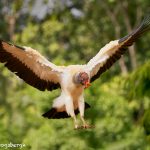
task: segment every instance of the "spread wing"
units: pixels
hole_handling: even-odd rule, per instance
[[[89,61],[86,66],[86,70],[91,73],[90,74],[91,82],[95,80],[104,72],[112,66],[124,53],[127,49],[127,47],[131,46],[142,34],[150,29],[150,15],[146,16],[148,17],[145,17],[141,24],[131,33],[128,35],[118,40],[112,41],[103,47],[98,53],[98,54]]]
[[[29,47],[21,47],[11,44],[8,43],[1,40],[0,41],[0,62],[5,64],[6,67],[13,72],[22,79],[29,84],[34,87],[42,91],[46,90],[50,90],[56,89],[60,87],[60,82],[61,76],[60,76],[64,69],[64,67],[57,66],[50,62],[41,55],[40,53],[33,49]]]

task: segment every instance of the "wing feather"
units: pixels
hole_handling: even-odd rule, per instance
[[[89,61],[86,66],[86,70],[90,72],[90,74],[91,82],[95,80],[104,72],[108,69],[124,54],[128,47],[132,45],[142,34],[149,30],[150,30],[150,15],[147,15],[142,22],[133,32],[126,36],[118,40],[112,41],[103,47],[98,53],[98,54]]]
[[[46,59],[39,53],[35,50],[31,48],[27,47],[22,47],[18,46],[5,42],[1,40],[0,43],[0,62],[4,63],[5,66],[26,82],[32,86],[42,91],[47,90],[51,90],[49,91],[56,89],[60,87],[60,82],[61,74],[63,71],[64,67],[57,66],[50,62]]]

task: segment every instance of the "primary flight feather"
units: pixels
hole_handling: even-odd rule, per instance
[[[124,53],[128,47],[132,45],[141,35],[150,29],[150,15],[145,17],[141,24],[130,34],[118,40],[112,41],[106,45],[99,51],[97,55],[90,60],[87,64],[83,65],[58,66],[50,62],[45,58],[41,54],[35,50],[29,47],[22,47],[11,44],[0,39],[0,62],[4,64],[7,68],[13,72],[27,83],[32,86],[42,91],[47,90],[51,91],[55,89],[61,88],[61,92],[60,96],[55,99],[53,103],[52,108],[47,112],[43,114],[43,116],[50,119],[61,118],[65,118],[72,117],[74,120],[74,126],[76,129],[81,128],[89,128],[93,127],[87,124],[84,118],[84,112],[86,108],[90,107],[89,104],[85,103],[83,93],[84,89],[91,85],[89,84],[99,78],[101,74],[111,67]],[[77,124],[76,114],[80,113],[80,117],[84,125],[80,126]]]

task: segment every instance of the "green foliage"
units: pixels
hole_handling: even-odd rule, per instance
[[[142,95],[149,97],[150,97],[150,61],[149,61],[144,64],[144,65],[140,67],[135,71],[126,79],[126,83],[125,84],[127,85],[125,85],[128,91],[129,91],[128,96],[134,98],[134,97],[138,98],[142,98],[144,96]]]
[[[148,109],[145,114],[143,120],[143,125],[145,129],[146,134],[149,135],[150,135],[150,110]]]
[[[93,83],[91,87],[85,91],[85,99],[92,107],[84,112],[88,122],[96,126],[94,129],[82,130],[77,131],[73,129],[73,124],[72,119],[52,120],[45,119],[41,115],[51,107],[53,99],[60,94],[60,89],[49,93],[48,91],[42,92],[31,87],[19,79],[0,64],[0,143],[23,143],[27,146],[23,149],[40,150],[59,150],[86,150],[134,150],[146,150],[150,149],[150,110],[150,62],[148,60],[150,56],[149,47],[150,34],[146,34],[142,39],[137,42],[136,48],[139,67],[124,77],[119,71],[119,65],[114,65],[114,67],[102,75],[100,79]],[[94,0],[89,0],[81,2],[72,1],[74,7],[84,14],[80,17],[75,17],[71,12],[71,8],[64,6],[53,6],[58,8],[45,16],[47,17],[37,21],[29,12],[24,16],[17,17],[17,25],[14,34],[14,43],[21,45],[26,45],[34,48],[47,57],[51,61],[59,65],[80,64],[84,63],[89,60],[92,56],[96,54],[101,47],[116,37],[115,32],[115,28],[105,10],[101,5],[102,2]],[[136,12],[133,8],[145,10],[150,0],[138,0],[137,2],[133,1],[128,1],[129,6],[128,8],[129,16],[132,26],[135,22],[135,18]],[[0,14],[1,18],[0,23],[0,37],[8,37],[7,29],[9,25],[6,21],[4,15]],[[10,8],[14,14],[19,12],[22,9],[23,1],[18,0],[17,2],[11,2]],[[123,36],[127,33],[122,12],[117,17]],[[111,10],[115,9],[119,1],[115,0],[104,1]],[[127,56],[125,59],[128,67],[130,65],[130,60]],[[30,1],[29,10],[32,10],[34,3]],[[22,31],[20,29],[24,21],[26,22]],[[4,7],[0,1],[0,8]]]

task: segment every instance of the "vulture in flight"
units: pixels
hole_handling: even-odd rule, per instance
[[[53,103],[52,108],[42,115],[43,117],[51,119],[55,119],[72,117],[74,121],[74,129],[83,128],[89,128],[94,127],[87,124],[84,118],[84,113],[85,109],[90,107],[89,104],[85,103],[83,93],[85,88],[89,87],[91,83],[100,77],[100,75],[108,69],[124,54],[128,47],[132,45],[142,34],[150,29],[150,14],[148,16],[144,18],[140,25],[131,33],[124,37],[118,40],[112,41],[104,46],[97,54],[97,55],[90,60],[87,64],[81,65],[58,66],[49,61],[45,58],[37,51],[29,47],[22,47],[0,40],[0,62],[11,71],[13,72],[27,83],[32,86],[42,91],[46,90],[51,91],[56,89],[61,88],[61,92],[60,96],[54,99]],[[79,127],[76,116],[80,112],[80,117],[83,124]]]

